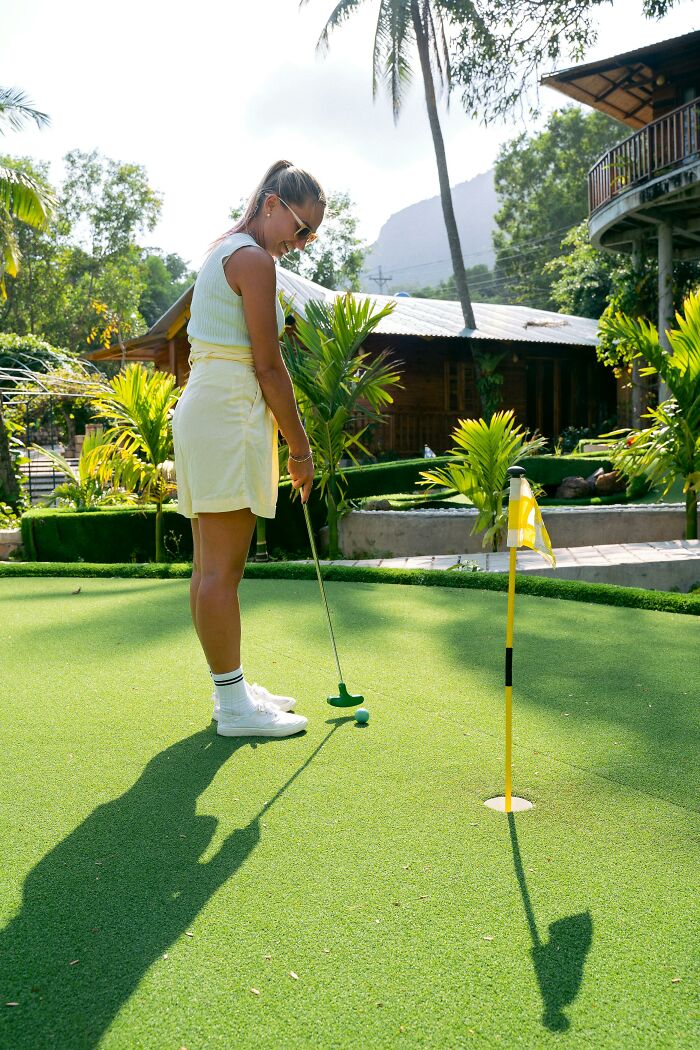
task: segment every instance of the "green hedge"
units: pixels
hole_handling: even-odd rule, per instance
[[[431,459],[421,458],[368,465],[347,469],[348,487],[348,497],[352,499],[368,496],[408,492],[415,488],[420,481],[421,472],[445,465],[450,460],[446,455]],[[591,454],[564,456],[533,456],[521,461],[528,479],[546,487],[559,485],[565,477],[581,475],[587,477],[600,467],[607,471],[612,469],[611,460]]]
[[[155,558],[155,506],[115,508],[79,512],[63,508],[32,508],[23,515],[21,523],[23,547],[27,558],[43,562],[101,562],[105,563],[144,562]],[[163,509],[163,533],[167,553],[172,560],[185,561],[193,558],[192,537],[189,521],[177,513],[175,505],[166,505]]]
[[[32,508],[22,517],[22,540],[27,557],[32,560],[71,562],[143,562],[155,558],[155,507],[107,508],[97,511],[76,512],[65,508]],[[423,458],[347,468],[347,495],[350,500],[408,491],[418,486],[421,471],[447,462],[447,456],[429,460]],[[271,553],[307,556],[308,540],[302,507],[289,482],[283,482],[279,488],[276,518],[266,522],[267,546]],[[600,466],[609,467],[609,461],[594,457],[543,457],[530,457],[526,462],[527,477],[544,485],[558,484],[563,477],[580,473],[588,475]],[[164,535],[167,555],[171,560],[192,559],[191,529],[188,520],[178,514],[175,503],[164,506]],[[316,532],[326,523],[325,505],[315,490],[309,502],[311,521]]]
[[[700,616],[700,593],[683,594],[519,574],[516,578],[516,591],[522,594],[599,604]],[[322,567],[324,580],[333,582],[403,584],[506,592],[508,585],[508,575],[504,573],[373,568],[327,565]],[[188,578],[191,573],[191,564],[108,564],[22,563],[0,562],[0,577],[143,578]],[[310,563],[271,562],[247,564],[245,572],[246,579],[264,579],[315,580],[315,567]]]
[[[407,493],[419,487],[422,471],[445,465],[449,457],[441,456],[433,459],[418,458],[346,468],[347,498],[352,500],[398,493]],[[308,551],[308,542],[302,509],[298,499],[292,499],[290,482],[280,484],[276,518],[267,523],[268,550],[296,554]],[[613,468],[610,460],[592,455],[573,456],[533,456],[524,461],[527,478],[546,487],[559,485],[564,477],[581,475],[587,477],[600,467],[607,471]],[[326,522],[325,508],[315,491],[309,506],[313,524],[316,531]]]

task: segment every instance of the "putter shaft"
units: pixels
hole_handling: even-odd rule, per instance
[[[343,678],[340,665],[332,624],[329,607],[327,601],[312,529],[307,504],[303,503],[303,509],[313,558],[321,594],[327,617],[328,628],[337,669],[339,682],[343,682]]]

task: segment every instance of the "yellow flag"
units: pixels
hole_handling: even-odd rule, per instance
[[[510,488],[508,512],[508,523],[507,546],[513,548],[524,546],[539,552],[554,568],[556,561],[547,531],[544,525],[540,509],[535,499],[528,481],[523,477],[510,479]]]

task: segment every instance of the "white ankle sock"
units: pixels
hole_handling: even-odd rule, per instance
[[[256,706],[250,699],[247,692],[242,667],[228,673],[216,674],[211,672],[220,708],[221,714],[240,715],[253,710]]]

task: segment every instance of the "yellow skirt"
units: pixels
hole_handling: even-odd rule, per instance
[[[259,517],[275,518],[279,476],[276,421],[265,400],[255,374],[251,349],[243,347],[217,346],[194,340],[190,356],[191,374],[173,415],[173,435],[179,512],[186,517],[195,518],[201,513],[218,513],[248,508]]]

